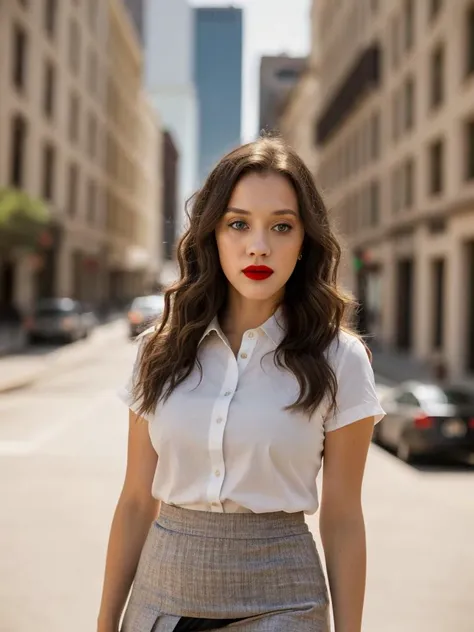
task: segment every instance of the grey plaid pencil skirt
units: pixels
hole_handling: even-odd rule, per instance
[[[142,552],[129,601],[124,616],[121,632],[172,632],[183,617],[233,620],[230,624],[215,629],[234,629],[238,632],[329,632],[329,602],[327,586],[316,546],[302,513],[217,513],[184,509],[162,503],[159,516],[151,527]]]

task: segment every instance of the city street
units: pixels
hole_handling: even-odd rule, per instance
[[[46,376],[32,387],[0,396],[0,496],[3,502],[0,514],[0,632],[90,632],[94,630],[103,573],[105,549],[111,518],[124,475],[127,426],[127,411],[115,394],[130,368],[134,352],[123,325],[106,347],[102,344],[84,361],[53,376]],[[365,486],[365,507],[369,553],[368,581],[364,632],[474,632],[474,468],[409,467],[376,446],[371,447]],[[316,518],[308,520],[316,533]]]

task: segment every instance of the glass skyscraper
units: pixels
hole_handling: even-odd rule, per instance
[[[243,30],[242,10],[237,8],[196,8],[195,13],[195,84],[198,92],[199,110],[199,145],[198,168],[200,185],[212,167],[224,153],[241,143],[242,66]]]

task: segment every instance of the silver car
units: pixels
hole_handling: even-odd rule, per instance
[[[164,297],[161,295],[149,295],[135,298],[132,303],[128,315],[129,335],[132,339],[148,327],[156,322],[162,314],[164,307]]]
[[[41,340],[60,340],[71,342],[88,337],[97,323],[97,319],[91,309],[80,302],[69,298],[59,298],[57,299],[46,299],[38,301],[32,314],[26,321],[26,326],[28,341],[32,343]]]

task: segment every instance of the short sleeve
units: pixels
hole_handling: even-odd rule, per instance
[[[364,344],[356,337],[343,333],[329,360],[332,364],[337,379],[338,389],[336,399],[337,406],[334,412],[329,414],[325,420],[325,431],[327,432],[335,430],[365,418],[373,416],[376,424],[386,415],[381,406],[377,395],[373,370]]]
[[[140,401],[138,401],[134,398],[133,393],[135,382],[138,376],[139,367],[145,344],[149,337],[149,334],[154,330],[148,330],[140,335],[134,343],[136,347],[136,354],[132,369],[124,385],[117,390],[117,394],[120,400],[124,402],[134,413],[138,413],[140,406]],[[142,417],[147,421],[151,421],[151,415]]]

